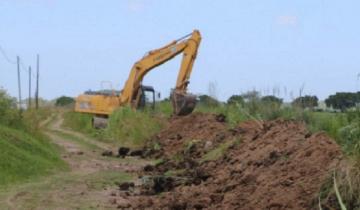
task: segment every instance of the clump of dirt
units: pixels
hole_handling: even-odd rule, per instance
[[[306,128],[304,123],[293,121],[277,120],[263,123],[255,122],[246,122],[233,129],[228,128],[223,117],[206,114],[193,114],[186,117],[172,119],[168,127],[157,135],[156,139],[161,146],[160,154],[168,158],[179,153],[185,154],[184,158],[178,162],[167,159],[162,163],[145,172],[154,175],[162,175],[167,171],[177,171],[176,180],[186,180],[182,182],[175,182],[175,178],[164,178],[158,179],[157,188],[153,192],[158,193],[163,192],[159,195],[147,194],[133,195],[129,197],[133,208],[170,209],[267,209],[275,210],[288,209],[313,209],[321,186],[335,168],[342,163],[342,154],[338,145],[324,133],[311,134]],[[219,159],[206,161],[201,158],[204,153],[208,152],[206,142],[211,142],[210,148],[215,148],[220,144],[234,138],[242,139],[240,143],[229,146],[224,154]],[[195,153],[187,152],[190,147],[184,147],[189,138],[199,140],[196,144]]]

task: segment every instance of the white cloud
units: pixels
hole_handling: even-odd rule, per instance
[[[298,23],[298,17],[293,15],[284,15],[282,16],[278,16],[277,19],[277,24],[285,26],[296,26]]]

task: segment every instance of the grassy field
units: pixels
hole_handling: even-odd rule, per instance
[[[66,164],[61,159],[59,155],[58,148],[54,145],[44,136],[40,134],[29,134],[24,131],[0,125],[0,172],[0,186],[8,186],[15,183],[23,182],[53,173],[57,170],[61,169],[63,170],[67,168]]]

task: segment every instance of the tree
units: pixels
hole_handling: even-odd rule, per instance
[[[360,103],[360,92],[355,93],[347,92],[339,92],[337,93],[329,96],[325,101],[327,107],[332,107],[336,109],[339,109],[343,111],[349,108],[354,107],[355,107],[357,103]]]
[[[75,101],[72,97],[62,96],[58,98],[57,97],[55,104],[57,106],[66,106],[74,103]]]
[[[227,100],[227,104],[244,104],[244,100],[242,96],[240,95],[233,95]]]
[[[295,106],[303,108],[313,108],[317,106],[318,106],[318,100],[317,96],[313,96],[307,95],[305,96],[299,97],[295,99],[292,103],[293,106]]]
[[[199,98],[199,104],[205,105],[208,106],[217,106],[221,103],[219,101],[212,97],[207,95],[200,95]]]
[[[276,104],[280,106],[283,102],[283,99],[276,97],[272,95],[267,95],[269,96],[265,96],[261,98],[261,102],[266,103]]]

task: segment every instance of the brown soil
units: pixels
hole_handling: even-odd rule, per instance
[[[201,157],[206,152],[217,146],[220,143],[235,136],[237,132],[233,129],[229,129],[226,123],[221,118],[222,115],[207,114],[201,113],[196,113],[183,117],[175,117],[170,119],[167,127],[160,132],[150,141],[150,145],[155,143],[159,144],[161,149],[152,156],[164,158],[170,157],[180,152],[183,152],[189,144],[194,143],[197,147],[203,149],[197,149],[196,153],[192,154],[192,157]]]
[[[157,135],[155,139],[161,146],[160,154],[164,156],[165,162],[155,167],[155,169],[145,173],[153,175],[161,175],[166,171],[185,169],[171,179],[155,179],[157,188],[164,192],[159,195],[153,195],[160,192],[154,190],[150,193],[135,193],[131,196],[121,197],[127,199],[133,208],[138,209],[267,209],[275,210],[286,209],[312,209],[316,204],[320,187],[327,180],[333,169],[339,165],[342,159],[342,154],[338,145],[324,133],[310,134],[303,123],[292,121],[277,120],[264,123],[260,125],[256,122],[246,122],[233,129],[229,129],[226,125],[218,116],[205,114],[193,114],[186,117],[172,119],[169,126]],[[235,138],[240,139],[240,143],[233,143],[219,160],[202,162],[200,156],[220,144]],[[189,148],[183,145],[190,140],[197,140],[191,152],[186,152]],[[183,154],[183,161],[173,161],[172,156],[176,154]]]

